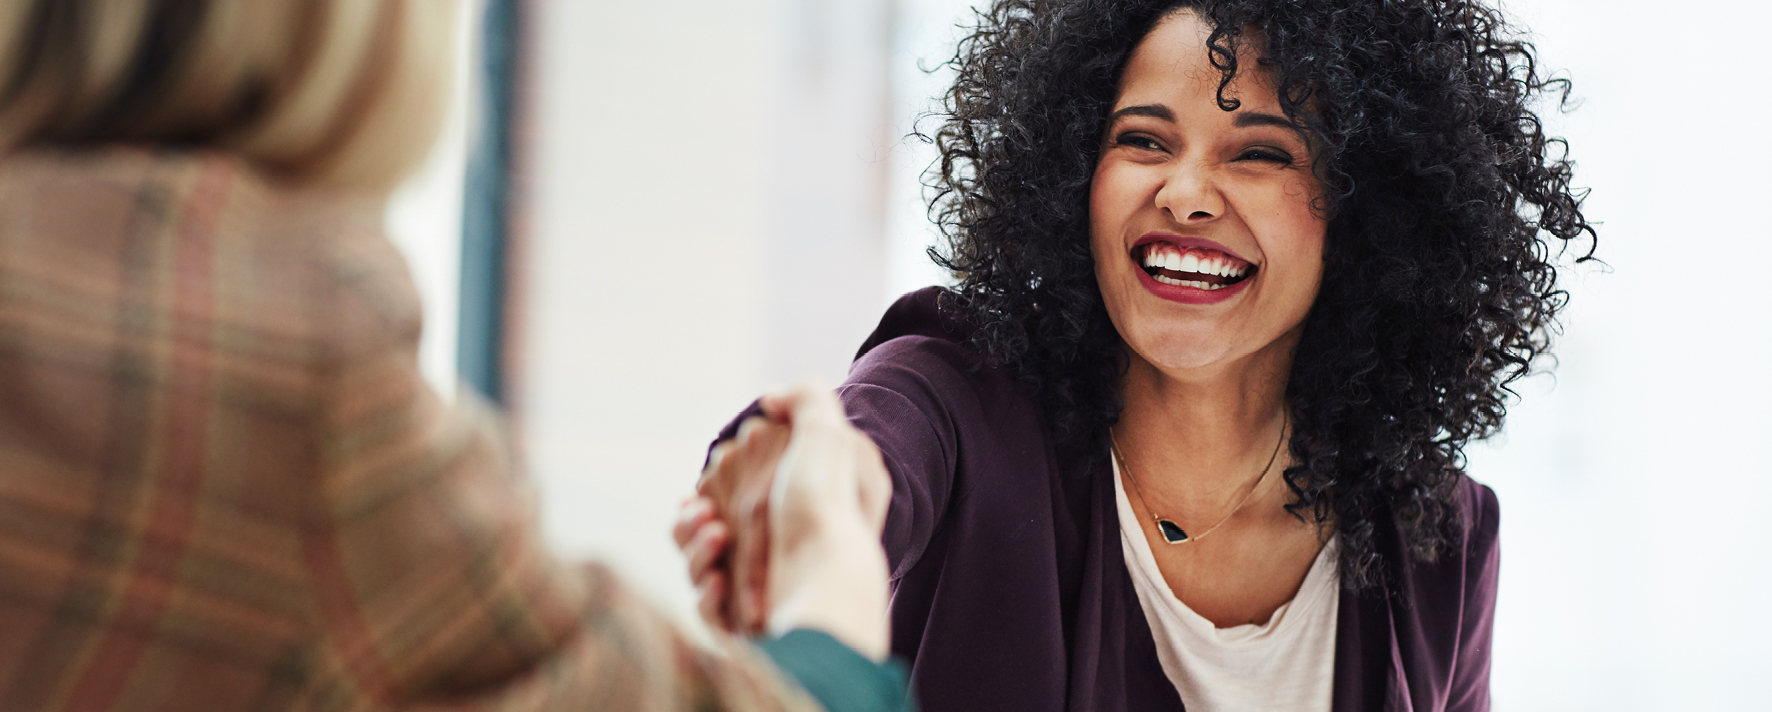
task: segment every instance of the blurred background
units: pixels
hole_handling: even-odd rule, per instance
[[[901,293],[947,279],[923,254],[936,235],[925,219],[918,176],[935,155],[923,142],[903,139],[950,79],[940,68],[972,14],[967,0],[482,0],[463,9],[459,99],[436,154],[389,206],[389,228],[410,259],[429,314],[422,357],[427,375],[447,393],[464,383],[504,403],[541,491],[547,536],[570,556],[607,558],[684,620],[692,619],[692,595],[667,529],[679,502],[691,492],[709,437],[763,388],[812,375],[835,383],[883,308]],[[1760,39],[1772,6],[1735,0],[1693,0],[1675,7],[1632,0],[1511,0],[1503,8],[1532,33],[1545,67],[1575,80],[1572,112],[1547,115],[1553,132],[1567,137],[1599,225],[1601,265],[1572,266],[1564,275],[1571,299],[1553,373],[1524,380],[1504,435],[1470,449],[1469,473],[1497,490],[1503,505],[1503,572],[1493,678],[1496,710],[1772,710],[1758,680],[1772,660],[1772,529],[1764,510],[1772,495],[1772,466],[1760,449],[1772,440],[1772,238],[1772,144],[1765,135],[1772,104],[1762,89],[1772,63]]]

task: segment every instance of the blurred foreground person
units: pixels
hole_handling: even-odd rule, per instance
[[[402,259],[381,232],[384,195],[432,142],[447,78],[455,3],[441,0],[15,0],[0,5],[0,384],[0,710],[580,709],[637,710],[817,710],[902,708],[903,675],[885,665],[885,567],[878,541],[883,505],[862,511],[860,491],[885,477],[877,455],[829,467],[817,438],[845,435],[840,406],[814,389],[780,396],[773,417],[721,452],[713,470],[769,467],[788,483],[774,487],[770,639],[761,647],[803,684],[798,686],[749,645],[694,646],[599,567],[567,567],[551,557],[537,536],[531,503],[488,414],[471,401],[451,408],[424,384],[417,367],[420,307]]]

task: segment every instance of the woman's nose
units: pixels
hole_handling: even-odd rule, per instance
[[[1225,212],[1225,202],[1209,167],[1193,162],[1182,162],[1168,177],[1156,196],[1156,204],[1170,216],[1176,223],[1184,225],[1197,224],[1217,219]]]

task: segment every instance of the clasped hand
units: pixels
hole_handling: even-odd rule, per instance
[[[808,384],[761,398],[762,415],[743,422],[736,437],[714,447],[698,487],[698,495],[685,503],[673,534],[687,556],[702,615],[712,624],[733,632],[781,634],[796,628],[820,629],[872,659],[884,660],[888,647],[886,622],[887,570],[880,538],[892,487],[876,445],[850,424],[831,390]]]

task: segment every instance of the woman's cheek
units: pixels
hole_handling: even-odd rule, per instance
[[[1125,204],[1126,200],[1123,171],[1116,171],[1112,159],[1105,159],[1098,166],[1091,185],[1089,221],[1090,225],[1092,250],[1098,266],[1115,264],[1109,257],[1116,251],[1123,235],[1124,228],[1132,212]]]

